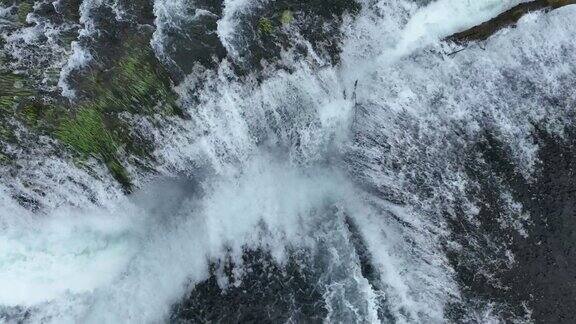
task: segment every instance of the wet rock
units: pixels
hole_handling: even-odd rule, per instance
[[[187,19],[175,19],[169,23],[160,22],[158,27],[161,32],[156,45],[156,52],[160,57],[170,72],[173,79],[177,82],[181,81],[185,76],[193,72],[196,66],[200,65],[205,68],[214,68],[226,57],[227,53],[218,36],[217,31],[217,25],[222,13],[222,1],[190,1],[186,7],[186,11],[184,15]]]
[[[361,8],[358,2],[351,0],[307,1],[296,1],[276,0],[251,9],[249,13],[239,13],[234,40],[230,45],[234,51],[232,58],[244,72],[251,72],[260,68],[263,61],[272,64],[279,62],[282,50],[291,50],[295,53],[304,56],[310,55],[307,42],[311,45],[312,50],[324,60],[323,64],[337,64],[339,60],[341,35],[340,28],[345,14],[355,15]]]
[[[559,8],[567,5],[576,4],[576,0],[538,0],[529,2],[522,3],[507,11],[488,21],[464,31],[456,33],[444,39],[448,41],[460,44],[475,41],[481,41],[486,39],[501,29],[514,25],[521,18],[528,13],[540,10],[550,10]]]
[[[478,190],[469,194],[479,200],[480,209],[476,224],[463,221],[463,217],[453,220],[451,225],[454,238],[469,255],[448,252],[463,292],[470,302],[490,301],[499,306],[492,311],[506,321],[530,319],[537,323],[575,323],[576,315],[573,311],[576,307],[576,204],[572,193],[576,192],[576,132],[572,129],[567,130],[567,138],[554,137],[537,126],[534,135],[540,147],[539,153],[540,165],[534,181],[528,181],[516,170],[504,145],[488,132],[477,147],[485,163],[468,162],[468,173],[479,185]],[[517,229],[503,226],[499,219],[506,214],[501,193],[510,190],[515,200],[522,204],[523,212],[530,215],[530,223],[525,228],[526,232],[523,236]],[[452,317],[460,321],[467,318],[466,308],[460,309],[454,305],[448,310]],[[506,249],[512,251],[513,258],[506,262]]]
[[[204,323],[208,322],[229,323],[244,323],[248,322],[269,323],[303,322],[310,323],[322,323],[327,314],[323,297],[315,282],[316,276],[304,267],[299,266],[297,258],[292,258],[285,267],[281,267],[274,262],[270,255],[265,252],[257,250],[246,252],[243,257],[245,275],[241,278],[235,278],[232,271],[233,263],[228,263],[219,267],[224,267],[223,273],[217,275],[216,263],[212,268],[212,273],[209,279],[195,286],[184,301],[173,306],[171,321],[181,323]],[[218,276],[225,276],[230,283],[225,289],[218,282]],[[239,284],[234,284],[235,279],[239,279]]]

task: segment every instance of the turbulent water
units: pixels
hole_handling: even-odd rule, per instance
[[[570,160],[576,79],[576,6],[528,14],[518,24],[456,54],[460,48],[441,39],[485,21],[523,1],[509,0],[363,0],[357,14],[345,13],[337,29],[342,47],[335,60],[316,48],[306,35],[293,30],[290,37],[308,50],[305,55],[284,47],[278,61],[252,73],[238,73],[238,66],[250,65],[244,22],[269,2],[265,0],[226,0],[219,6],[206,1],[154,0],[151,20],[154,30],[150,45],[159,60],[176,76],[177,101],[189,118],[158,121],[159,127],[144,120],[133,122],[154,141],[155,173],[137,175],[134,181],[139,189],[127,196],[101,166],[89,172],[67,157],[48,156],[41,146],[19,154],[21,169],[17,175],[5,171],[0,182],[0,322],[65,323],[248,322],[434,323],[455,322],[571,322],[569,298],[575,297],[573,248],[555,245],[554,237],[571,240],[574,234],[548,231],[541,220],[573,205],[545,203],[569,198],[569,184],[554,185],[557,179],[574,176],[558,155]],[[67,48],[52,40],[74,31],[79,40],[104,34],[96,22],[98,8],[109,7],[115,21],[130,20],[120,1],[85,0],[79,5],[78,22],[40,21],[18,31],[5,31],[4,38],[21,65],[46,66],[43,85],[73,99],[76,94],[70,75],[98,59],[85,42],[73,40]],[[208,67],[198,68],[179,46],[193,49],[199,39],[183,35],[197,24],[213,26],[213,31],[203,36],[218,58]],[[22,196],[41,202],[33,207],[22,202]],[[548,256],[565,268],[548,268]],[[548,169],[566,169],[547,178]],[[538,279],[538,272],[552,273],[545,280]],[[41,15],[29,14],[27,20],[42,19]],[[553,252],[538,252],[542,243]],[[0,31],[5,11],[0,6]],[[38,1],[57,6],[61,1]]]

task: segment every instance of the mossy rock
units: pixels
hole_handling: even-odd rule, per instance
[[[549,5],[555,8],[557,8],[568,5],[572,4],[576,4],[576,0],[546,0],[548,4]]]
[[[94,156],[104,161],[109,170],[122,185],[129,190],[131,186],[128,174],[118,158],[120,154],[128,156],[133,155],[146,159],[151,158],[150,152],[155,148],[138,135],[133,133],[121,116],[126,113],[143,116],[184,116],[177,103],[177,97],[168,74],[157,60],[149,45],[149,39],[132,36],[117,48],[112,49],[116,56],[114,61],[110,60],[111,66],[104,65],[91,67],[78,76],[75,83],[81,97],[76,103],[80,108],[71,107],[72,111],[77,110],[76,117],[59,125],[58,138],[84,156]]]
[[[249,12],[242,13],[236,28],[238,36],[233,44],[238,59],[234,62],[238,65],[237,72],[241,74],[249,74],[271,64],[278,63],[281,69],[281,53],[288,48],[297,56],[308,56],[311,50],[331,64],[338,64],[341,47],[342,32],[341,27],[344,15],[358,13],[362,6],[355,0],[279,0],[266,2]],[[301,38],[305,38],[309,46],[302,43]],[[295,33],[303,37],[293,37]],[[291,25],[290,29],[284,27]],[[262,61],[268,63],[262,65]]]
[[[13,108],[16,103],[20,102],[23,98],[27,98],[31,96],[35,93],[28,83],[25,77],[20,75],[14,74],[10,72],[0,70],[0,110],[5,110]]]
[[[0,153],[0,165],[5,165],[9,164],[10,160],[9,157],[1,152]]]
[[[119,161],[117,157],[118,145],[114,137],[105,126],[101,114],[98,110],[88,107],[82,107],[74,117],[66,120],[60,124],[56,133],[57,137],[64,143],[79,153],[85,158],[91,156],[101,160],[105,163],[112,175],[128,190],[131,188],[131,182],[125,169]]]
[[[263,17],[258,21],[258,29],[261,34],[266,35],[270,35],[274,31],[274,27],[271,20],[267,18]]]
[[[41,130],[46,129],[42,124],[45,120],[50,120],[49,124],[58,125],[50,134],[78,154],[78,161],[83,161],[92,156],[102,162],[114,177],[129,192],[132,187],[129,175],[121,161],[132,156],[137,156],[143,160],[149,160],[154,147],[131,129],[123,116],[136,115],[148,117],[183,115],[177,103],[177,96],[173,89],[169,75],[157,59],[149,44],[152,33],[145,30],[134,32],[134,26],[117,27],[105,29],[113,34],[107,39],[88,39],[80,40],[100,59],[92,61],[90,67],[75,72],[70,81],[77,92],[77,97],[72,103],[62,100],[63,108],[40,110],[33,104],[21,109],[22,119],[30,126]],[[66,116],[59,119],[53,115]],[[53,111],[60,112],[54,115]]]
[[[59,139],[72,147],[77,151],[85,155],[94,155],[109,158],[115,154],[116,146],[114,140],[107,130],[104,128],[103,121],[99,112],[93,109],[87,108],[83,108],[77,112],[76,116],[67,120],[61,124],[58,128],[57,134]]]
[[[14,132],[11,127],[5,120],[0,119],[0,141],[4,142],[13,143],[15,142],[16,138],[14,134]]]
[[[281,15],[280,20],[280,21],[282,24],[283,25],[287,25],[291,24],[294,19],[294,15],[292,11],[290,10],[284,10]]]
[[[135,133],[125,116],[154,119],[176,116],[185,117],[177,102],[177,94],[172,90],[173,84],[168,73],[156,57],[150,46],[150,39],[154,30],[111,19],[110,24],[129,24],[114,27],[98,26],[107,32],[88,38],[79,38],[82,46],[89,49],[98,59],[91,62],[88,68],[75,71],[69,81],[77,91],[78,97],[71,101],[55,93],[49,93],[35,89],[32,75],[16,74],[10,71],[10,54],[0,52],[0,153],[7,155],[2,148],[8,145],[20,147],[40,136],[46,136],[56,139],[73,152],[73,160],[85,162],[91,156],[105,165],[117,181],[128,191],[133,187],[123,162],[132,158],[139,161],[150,161],[153,147],[145,138]],[[28,14],[34,10],[33,1],[16,2],[0,0],[2,4],[14,5],[12,18],[24,24]],[[78,0],[73,3],[59,3],[60,9],[77,7]],[[67,42],[77,36],[73,32],[65,35],[63,41]],[[59,76],[59,70],[47,72],[56,81]],[[23,128],[26,139],[16,136],[15,131]],[[105,21],[109,15],[97,15]],[[0,38],[0,50],[4,46]],[[150,167],[144,163],[138,167]]]
[[[8,71],[0,70],[0,141],[12,143],[16,143],[17,139],[14,133],[14,127],[11,122],[16,115],[16,112],[20,104],[35,94],[29,85],[25,77],[21,75],[14,74]]]
[[[66,114],[66,107],[47,102],[41,99],[34,97],[29,97],[31,98],[24,99],[16,109],[16,118],[25,123],[30,129],[38,131],[40,133],[47,135],[53,134],[56,130],[57,126]]]
[[[33,3],[27,2],[23,2],[19,4],[17,14],[18,22],[22,24],[26,24],[27,22],[27,15],[33,11]]]
[[[95,70],[81,79],[78,83],[79,90],[84,93],[84,97],[100,110],[107,112],[122,112],[127,111],[134,114],[147,115],[157,114],[166,115],[179,115],[183,113],[176,103],[177,97],[172,88],[172,84],[168,74],[157,60],[148,43],[141,43],[133,40],[127,42],[120,51],[120,56],[112,66],[106,69]]]

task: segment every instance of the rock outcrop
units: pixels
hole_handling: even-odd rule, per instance
[[[455,33],[444,40],[460,44],[476,41],[481,41],[486,39],[500,30],[507,27],[512,26],[523,16],[531,12],[542,10],[551,10],[572,4],[576,4],[576,0],[537,0],[520,4],[492,19],[481,24],[464,31]]]

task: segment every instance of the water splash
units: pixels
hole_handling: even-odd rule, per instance
[[[215,70],[187,76],[177,89],[191,120],[169,123],[157,135],[156,155],[162,173],[181,180],[151,184],[133,197],[125,197],[101,184],[84,183],[97,197],[75,198],[84,192],[61,178],[43,177],[47,187],[70,188],[70,194],[47,195],[44,214],[27,212],[11,197],[9,188],[0,191],[2,233],[0,239],[0,286],[10,285],[17,293],[0,293],[0,304],[10,309],[18,305],[29,310],[26,320],[34,322],[155,322],[169,319],[172,304],[210,275],[209,262],[231,257],[241,270],[242,254],[246,249],[267,249],[279,265],[286,262],[290,249],[317,250],[327,274],[318,279],[330,320],[377,322],[385,312],[391,322],[445,322],[447,306],[463,299],[445,251],[459,244],[450,241],[449,217],[461,217],[472,223],[479,210],[466,191],[475,185],[460,161],[487,128],[496,133],[527,178],[533,172],[537,147],[530,137],[533,121],[542,121],[552,130],[557,130],[565,115],[548,102],[554,98],[574,102],[574,96],[565,92],[573,87],[573,69],[565,63],[573,60],[574,37],[570,27],[574,8],[564,8],[548,15],[534,14],[521,21],[517,29],[503,32],[486,43],[486,50],[472,47],[452,59],[443,54],[439,38],[492,16],[516,3],[496,1],[460,2],[440,0],[423,7],[405,1],[367,2],[358,18],[346,22],[341,66],[321,68],[303,61],[286,60],[292,72],[281,71],[262,81],[255,75],[238,77],[226,60]],[[219,37],[234,58],[233,40],[236,12],[250,9],[247,1],[226,1],[218,29]],[[376,271],[371,279],[362,274],[359,252],[352,242],[347,217],[355,223]],[[157,23],[180,19],[181,2],[156,2]],[[516,223],[522,208],[507,195],[512,222]],[[486,320],[497,317],[483,306],[469,311]],[[445,10],[460,14],[459,19],[437,22]],[[161,25],[153,43],[162,48]],[[66,171],[79,180],[81,171]],[[463,216],[453,211],[458,207],[464,210]],[[72,167],[55,163],[58,169]]]

